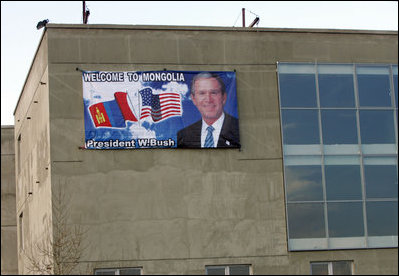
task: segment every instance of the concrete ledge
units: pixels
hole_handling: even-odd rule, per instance
[[[56,28],[79,29],[119,29],[142,30],[170,30],[177,31],[175,30],[188,31],[221,31],[244,32],[282,32],[305,33],[323,33],[356,34],[375,34],[394,35],[398,35],[398,31],[376,30],[366,30],[344,29],[313,29],[279,28],[265,28],[233,27],[226,27],[204,26],[183,26],[161,25],[130,25],[108,24],[52,24],[50,23],[46,25],[46,28]]]

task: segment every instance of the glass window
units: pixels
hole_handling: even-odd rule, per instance
[[[332,264],[333,275],[351,275],[352,273],[352,261],[333,261]]]
[[[362,202],[344,202],[334,203],[330,202],[327,204],[328,208],[328,228],[330,237],[355,237],[364,235],[363,215]]]
[[[327,200],[336,200],[357,199],[362,199],[361,185],[360,166],[354,165],[326,165],[325,170],[326,186]]]
[[[288,201],[295,201],[318,200],[323,200],[322,177],[321,170],[321,166],[286,166],[285,169],[286,191]]]
[[[354,89],[353,70],[353,65],[318,65],[318,79],[320,98],[320,107],[355,107]]]
[[[324,210],[324,203],[299,203],[291,204],[289,203],[287,208],[288,212],[288,218],[289,238],[318,238],[325,237]]]
[[[392,105],[391,100],[389,73],[389,68],[385,66],[357,66],[357,73],[359,96],[359,102],[360,106],[383,106],[387,107]]]
[[[376,202],[367,202],[366,206],[367,214],[368,236],[387,236],[398,235],[398,202]]]
[[[96,270],[95,275],[116,275],[116,271],[114,270]]]
[[[329,267],[327,262],[325,263],[311,263],[311,275],[329,275]]]
[[[226,275],[225,268],[226,267],[207,267],[206,270],[206,274],[209,275]]]
[[[352,269],[353,265],[353,261],[334,261],[330,262],[311,262],[311,275],[351,275],[353,274]]]
[[[278,66],[283,155],[287,222],[290,250],[315,250],[336,249],[344,247],[353,248],[397,247],[397,229],[397,211],[392,205],[397,206],[398,189],[397,140],[397,114],[398,90],[397,86],[398,66],[378,64],[317,64],[279,63]],[[328,271],[340,274],[348,270],[348,263],[323,262],[328,264]],[[313,268],[320,273],[326,266],[320,263]]]
[[[323,141],[324,144],[358,144],[358,140],[356,124],[356,110],[337,110],[322,110],[321,113],[322,119]]]
[[[394,87],[395,95],[395,107],[398,108],[398,66],[392,66],[393,76]]]
[[[398,182],[397,165],[366,165],[365,163],[364,169],[365,173],[366,193],[366,198],[398,198]]]
[[[103,269],[95,269],[94,275],[141,275],[141,272],[142,268],[107,268]]]
[[[232,275],[250,275],[250,270],[249,265],[231,265],[233,266],[229,266],[229,274]]]
[[[282,110],[283,136],[283,140],[284,144],[320,144],[319,134],[318,117],[318,110]]]
[[[119,272],[120,272],[119,275],[141,275],[141,269],[139,268],[123,268],[125,269],[120,269]]]
[[[366,144],[395,143],[395,136],[394,127],[393,112],[386,110],[360,110],[360,125],[361,143]]]
[[[315,72],[315,68],[314,64],[278,64],[279,77],[280,97],[280,103],[282,107],[317,107]]]
[[[229,265],[227,266],[207,266],[206,269],[206,274],[209,275],[249,275],[251,274],[250,269],[250,265]]]
[[[24,237],[25,237],[24,233],[23,216],[23,212],[21,212],[19,216],[18,226],[19,242],[19,249],[20,251],[24,250]]]

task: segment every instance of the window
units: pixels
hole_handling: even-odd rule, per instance
[[[19,230],[18,228],[19,234],[19,247],[20,251],[23,251],[24,249],[24,241],[23,228],[24,230],[23,225],[23,212],[21,212],[19,216],[19,220],[18,225],[19,223]]]
[[[353,261],[334,261],[330,262],[312,262],[310,263],[311,267],[311,275],[352,275],[353,273]]]
[[[20,173],[21,171],[21,134],[19,134],[17,140],[17,152],[16,157],[18,162],[17,165],[17,173]]]
[[[95,275],[142,275],[142,268],[105,268],[103,269],[95,269]]]
[[[301,65],[299,66],[293,66],[281,67],[279,68],[285,72],[280,77],[281,80],[280,89],[282,91],[281,96],[281,105],[285,107],[297,107],[295,106],[304,107],[317,107],[316,94],[316,85],[314,73],[314,65]]]
[[[358,139],[356,125],[356,111],[353,109],[346,110],[332,109],[322,110],[321,115],[322,130],[323,140],[324,144],[330,145],[339,144],[358,144]]]
[[[289,250],[315,250],[365,248],[397,247],[398,162],[397,157],[398,140],[397,73],[397,65],[278,63],[278,76],[283,153],[287,227]]]
[[[318,79],[320,99],[320,107],[355,107],[354,82],[353,74],[351,65],[318,65]]]
[[[319,134],[318,119],[318,115],[316,110],[299,110],[293,109],[291,110],[283,110],[282,112],[284,133],[287,134],[283,137],[284,141],[284,144],[320,144]]]
[[[360,65],[356,67],[358,84],[359,98],[359,102],[360,106],[364,107],[368,106],[381,107],[387,107],[391,106],[391,90],[390,85],[390,81],[389,66],[366,66]]]
[[[206,269],[206,275],[252,275],[251,269],[251,265],[228,265],[226,266],[207,266]]]

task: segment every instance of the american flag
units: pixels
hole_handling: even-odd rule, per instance
[[[151,88],[146,88],[139,91],[142,98],[141,114],[140,119],[146,118],[151,116],[154,122],[158,122],[170,117],[175,116],[182,116],[181,96],[177,93],[171,93],[153,94]]]

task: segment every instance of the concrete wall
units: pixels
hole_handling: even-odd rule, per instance
[[[14,126],[1,126],[1,275],[14,275],[18,273],[17,241],[16,203],[15,186],[15,164],[14,141]]]
[[[376,274],[397,273],[397,249],[363,250],[346,250],[330,252],[287,252],[287,245],[283,182],[283,169],[277,84],[276,62],[397,63],[397,32],[387,32],[284,30],[190,27],[68,25],[48,24],[46,32],[48,55],[49,124],[45,120],[40,127],[49,131],[51,160],[50,165],[52,190],[55,194],[60,188],[69,200],[71,224],[82,224],[88,232],[85,238],[86,248],[79,271],[86,272],[99,267],[142,266],[145,274],[205,274],[205,265],[220,264],[252,264],[254,274],[308,274],[310,270],[309,260],[331,260],[337,258],[354,260],[361,265],[360,271]],[[76,67],[86,70],[173,70],[210,71],[237,70],[237,91],[242,149],[214,150],[164,149],[114,150],[95,151],[78,149],[84,144],[84,130],[81,74]],[[378,263],[365,260],[386,259],[386,267],[380,268]]]
[[[16,181],[16,191],[17,195],[16,210],[16,215],[19,218],[22,213],[22,219],[18,219],[18,240],[19,264],[19,273],[23,274],[27,273],[27,261],[23,261],[25,256],[37,256],[34,250],[47,231],[51,231],[51,213],[50,148],[49,125],[49,107],[47,39],[47,35],[44,33],[31,67],[29,75],[27,77],[14,114],[15,122]]]

